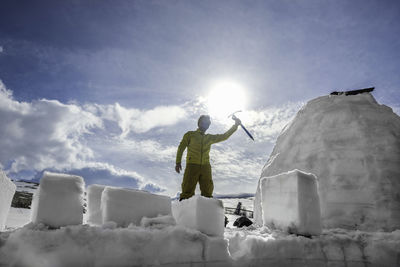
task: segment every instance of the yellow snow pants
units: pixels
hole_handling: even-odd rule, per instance
[[[212,179],[212,173],[210,164],[201,164],[203,165],[197,164],[187,163],[185,168],[183,180],[182,185],[182,192],[179,199],[187,199],[191,197],[195,194],[195,189],[198,182],[200,186],[201,195],[205,197],[210,197],[211,199],[214,187]]]

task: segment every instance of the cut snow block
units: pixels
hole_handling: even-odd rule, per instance
[[[224,224],[225,220],[223,203],[221,200],[217,199],[203,197],[203,196],[196,195],[190,198],[180,201],[174,202],[172,206],[172,212],[177,224],[183,226],[197,230],[211,236],[224,236]]]
[[[132,223],[135,225],[140,226],[141,219],[144,217],[151,218],[161,215],[171,215],[171,201],[170,197],[150,193],[145,191],[130,189],[111,187],[106,186],[102,194],[101,204],[103,224],[104,223],[111,221],[115,222],[119,227],[125,227]]]
[[[32,206],[32,222],[37,223],[43,223],[51,227],[58,227],[72,225],[82,224],[83,217],[84,182],[83,177],[58,173],[44,172],[43,176],[40,181],[39,187],[33,197]]]
[[[5,225],[11,205],[12,201],[14,195],[16,190],[16,186],[5,174],[1,169],[0,172],[0,231],[4,231]]]
[[[266,177],[262,178],[260,184],[263,225],[271,226],[289,231],[289,232],[304,235],[317,235],[321,234],[321,215],[318,191],[317,179],[315,175],[302,172],[298,170],[294,170],[289,172],[280,174],[275,176]]]
[[[100,185],[94,184],[87,187],[88,206],[87,221],[89,223],[95,225],[101,225],[102,223],[101,199],[103,191],[106,186],[104,185]]]

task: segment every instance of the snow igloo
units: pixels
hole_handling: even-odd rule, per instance
[[[320,200],[322,224],[324,228],[334,228],[357,229],[369,231],[375,231],[379,230],[390,231],[400,228],[400,117],[392,111],[390,107],[379,104],[369,92],[356,95],[333,95],[323,96],[310,101],[300,110],[292,121],[283,129],[267,162],[263,168],[260,179],[276,175],[296,169],[316,175],[318,179],[318,192]],[[255,221],[258,225],[262,225],[262,207],[259,181],[254,202]]]

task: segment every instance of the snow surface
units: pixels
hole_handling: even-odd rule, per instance
[[[262,171],[261,178],[275,175],[295,169],[315,174],[319,180],[319,192],[323,226],[327,228],[335,228],[360,229],[372,231],[380,230],[391,231],[400,228],[400,199],[398,195],[400,191],[400,117],[392,111],[390,107],[378,104],[372,95],[368,93],[350,96],[341,95],[335,96],[325,96],[309,101],[298,113],[291,123],[287,125],[278,138],[275,147]],[[254,211],[257,224],[262,225],[261,201],[259,185],[255,196]]]
[[[133,189],[129,189],[106,186],[102,194],[101,201],[102,217],[103,223],[111,221],[115,222],[119,226],[127,226],[132,223],[136,225],[140,225],[141,219],[144,217],[156,217],[159,215],[171,215],[171,199],[167,196],[158,195],[143,191]]]
[[[157,265],[168,266],[271,266],[382,266],[399,266],[400,252],[400,230],[392,232],[367,232],[338,229],[324,230],[322,234],[311,239],[264,227],[257,228],[252,226],[239,229],[227,226],[223,237],[211,237],[196,230],[174,225],[174,219],[170,216],[162,216],[151,218],[142,218],[140,227],[131,224],[128,228],[118,228],[116,223],[106,223],[101,226],[79,225],[50,229],[45,225],[31,223],[17,230],[11,218],[18,209],[11,209],[7,228],[16,230],[0,233],[0,266],[44,267],[51,266],[153,266]],[[253,198],[248,199],[223,199],[224,205],[235,207],[239,201],[250,210]],[[26,217],[25,221],[29,221],[28,213],[20,213]]]
[[[18,230],[0,233],[0,266],[58,267],[69,266],[151,266],[155,265],[172,266],[319,266],[385,266],[389,267],[398,266],[400,247],[400,230],[393,232],[367,232],[336,229],[324,231],[322,235],[311,239],[278,231],[271,231],[265,227],[257,228],[249,226],[239,229],[227,229],[223,237],[211,237],[195,230],[176,225],[160,224],[147,227],[138,227],[132,224],[127,228],[117,228],[115,223],[101,226],[78,225],[49,230],[45,225],[31,223]]]
[[[31,222],[31,209],[21,208],[17,208],[11,207],[7,218],[6,223],[5,230],[14,230],[19,228]]]
[[[190,198],[180,201],[174,201],[172,204],[172,213],[178,225],[184,226],[189,228],[198,230],[208,235],[215,236],[223,236],[224,232],[224,223],[225,219],[223,202],[220,200],[212,198],[208,198],[198,195],[196,195]]]
[[[52,227],[56,227],[79,224],[82,224],[83,220],[83,206],[84,184],[83,177],[58,173],[44,172],[38,189],[33,196],[32,205],[32,222],[37,223],[43,223]]]
[[[94,225],[101,225],[102,223],[101,197],[105,186],[106,185],[102,185],[92,184],[87,187],[87,208],[88,206],[87,213],[87,222]]]
[[[260,186],[262,209],[263,224],[271,227],[275,227],[293,233],[307,235],[318,235],[322,232],[321,225],[321,216],[317,184],[317,178],[312,174],[305,173],[298,170],[294,170],[289,172],[283,173],[275,176],[265,177],[260,180]]]
[[[10,208],[12,200],[16,190],[16,186],[5,174],[1,169],[0,171],[0,232],[4,229],[7,218]]]
[[[355,231],[340,229],[334,229],[323,231],[322,235],[311,239],[294,235],[289,235],[283,232],[275,231],[271,231],[266,227],[256,228],[250,227],[242,231],[232,230],[226,231],[225,236],[229,241],[229,249],[231,256],[236,262],[236,266],[351,266],[399,266],[400,244],[400,231],[389,232],[369,232]]]

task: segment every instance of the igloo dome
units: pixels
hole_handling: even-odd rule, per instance
[[[262,171],[260,179],[296,169],[315,174],[318,179],[318,193],[320,199],[322,222],[324,228],[340,228],[370,230],[389,230],[400,229],[400,117],[389,107],[379,104],[369,92],[356,95],[332,95],[320,97],[310,101],[300,110],[291,123],[286,126],[281,133],[269,158]],[[260,199],[260,188],[258,185],[254,205],[256,224],[262,225],[262,211]]]

